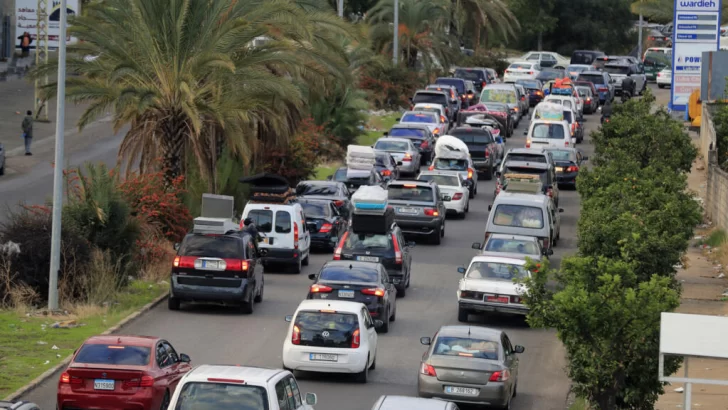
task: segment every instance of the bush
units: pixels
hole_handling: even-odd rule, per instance
[[[716,157],[718,164],[724,171],[728,171],[728,104],[724,103],[716,104],[716,108],[714,112],[713,119],[716,132],[716,143],[714,148],[716,151]]]
[[[313,103],[311,109],[312,117],[317,125],[323,126],[327,134],[332,135],[340,147],[345,148],[350,144],[354,143],[358,137],[364,133],[363,128],[367,117],[363,111],[369,109],[369,104],[366,99],[367,95],[364,91],[351,87],[342,88],[338,86],[331,94]]]
[[[410,99],[418,89],[423,85],[417,73],[404,67],[394,66],[379,67],[378,65],[374,65],[366,69],[362,74],[359,87],[367,92],[369,96],[369,100],[376,109],[382,109],[399,110],[400,108],[410,106]]]
[[[494,51],[482,51],[477,54],[472,56],[467,56],[462,59],[459,65],[463,67],[483,67],[492,68],[502,75],[506,69],[510,64],[506,59],[507,57],[505,53]]]
[[[217,186],[214,192],[209,192],[209,183],[202,176],[198,168],[198,162],[193,158],[187,161],[187,173],[185,181],[184,204],[193,218],[201,215],[202,194],[211,193],[230,196],[234,197],[234,215],[241,215],[248,198],[249,189],[247,185],[239,182],[241,178],[250,175],[250,166],[243,161],[241,156],[232,154],[226,147],[217,162],[215,178]]]

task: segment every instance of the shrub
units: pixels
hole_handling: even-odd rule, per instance
[[[408,107],[410,104],[409,98],[411,98],[422,83],[417,73],[404,67],[391,66],[381,67],[374,65],[365,70],[362,74],[359,87],[367,92],[369,96],[369,100],[376,109],[386,109],[397,110],[403,107]]]
[[[363,134],[363,126],[367,118],[363,111],[369,109],[369,104],[366,99],[367,95],[364,91],[351,87],[337,87],[331,94],[314,102],[311,107],[312,117],[317,125],[323,126],[328,135],[332,135],[340,147],[345,148],[350,144],[355,142],[358,137]]]
[[[198,167],[198,161],[193,158],[187,161],[187,169],[185,181],[184,204],[190,212],[191,217],[196,217],[201,215],[202,194],[211,193],[230,196],[234,197],[234,215],[242,215],[248,196],[249,188],[246,184],[242,184],[238,181],[243,177],[250,175],[250,166],[246,164],[241,156],[232,154],[229,149],[225,148],[217,162],[217,166],[215,178],[216,186],[215,192],[209,192],[209,182],[202,177]],[[194,156],[190,152],[190,157]]]
[[[716,157],[718,164],[723,170],[728,171],[728,104],[724,103],[721,103],[716,105],[713,117],[716,134],[716,145],[714,148],[716,151]]]
[[[505,53],[494,51],[482,51],[472,56],[465,56],[458,65],[465,67],[482,67],[493,68],[501,75],[510,64],[506,59],[507,57]]]

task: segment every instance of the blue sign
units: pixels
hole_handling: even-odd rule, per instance
[[[683,14],[678,17],[679,20],[688,20],[692,21],[694,20],[698,20],[698,16],[697,15],[687,14]]]

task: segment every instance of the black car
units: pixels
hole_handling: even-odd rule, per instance
[[[383,151],[375,151],[375,168],[379,173],[385,183],[400,178],[400,173],[398,167],[401,162],[398,163],[391,155],[390,153]]]
[[[432,161],[435,143],[435,137],[434,135],[425,124],[395,124],[389,131],[384,133],[384,136],[392,137],[405,138],[411,140],[414,146],[422,153],[421,158],[422,165]]]
[[[520,79],[516,80],[516,84],[522,85],[528,94],[529,101],[529,105],[532,107],[538,104],[544,99],[543,84],[541,81],[533,79]]]
[[[581,151],[573,148],[546,148],[552,154],[555,164],[556,178],[559,186],[569,187],[575,189],[576,187],[576,181],[578,174],[583,162],[588,160],[588,157],[584,156]]]
[[[324,199],[314,199],[302,197],[297,200],[301,205],[303,209],[305,218],[306,226],[310,233],[311,242],[311,246],[315,248],[321,249],[334,250],[340,236],[348,230],[348,218],[340,214],[336,206],[332,201]]]
[[[350,198],[351,194],[343,182],[335,181],[328,181],[309,180],[301,181],[296,187],[296,196],[300,198],[320,199],[332,201],[338,211],[344,218],[348,219],[351,212],[351,207]]]
[[[543,83],[546,83],[550,81],[565,78],[569,78],[565,70],[560,69],[544,68],[535,78]]]
[[[474,166],[477,171],[484,173],[486,180],[491,180],[496,170],[497,158],[498,153],[497,144],[490,131],[481,128],[476,125],[467,125],[455,128],[448,133],[461,140],[468,148]]]
[[[388,201],[395,211],[395,221],[405,235],[424,236],[435,244],[440,244],[445,232],[445,222],[446,210],[438,185],[430,181],[417,181],[402,180],[394,181],[387,186],[388,196]]]
[[[383,334],[389,331],[390,321],[394,321],[396,317],[396,301],[397,291],[382,264],[374,262],[342,261],[328,261],[317,274],[310,274],[309,278],[315,281],[310,287],[307,299],[313,299],[340,300],[358,302],[366,306],[372,318],[382,320],[383,326],[379,329]]]
[[[171,310],[179,310],[182,302],[210,302],[237,305],[242,313],[253,313],[255,303],[262,302],[264,287],[263,266],[259,261],[253,239],[250,235],[241,231],[230,231],[223,235],[201,234],[195,233],[187,234],[178,248],[171,273],[170,293],[167,306]]]
[[[374,167],[371,171],[361,170],[350,170],[346,167],[342,167],[337,170],[333,176],[329,176],[328,179],[339,182],[343,182],[346,186],[350,194],[352,194],[362,186],[371,186],[378,185],[383,186],[385,183],[378,171]]]
[[[570,62],[570,64],[575,64],[592,65],[597,58],[606,56],[605,52],[593,50],[577,50],[573,52]]]
[[[525,174],[538,175],[542,183],[542,193],[553,198],[555,205],[558,206],[559,198],[558,186],[554,169],[550,164],[537,162],[507,161],[503,166],[496,187],[495,197],[501,190],[508,191],[505,174]]]
[[[472,81],[478,93],[480,93],[485,86],[493,81],[489,81],[489,76],[487,70],[482,68],[457,68],[454,73],[454,77]]]
[[[462,109],[466,109],[470,106],[471,96],[474,95],[474,92],[468,95],[468,89],[466,85],[465,80],[461,78],[447,77],[441,77],[436,79],[435,84],[442,85],[449,85],[455,87],[459,97],[461,104]]]
[[[412,259],[411,248],[415,246],[415,242],[405,242],[402,231],[397,224],[393,223],[386,234],[357,234],[350,229],[341,238],[334,254],[334,260],[349,261],[360,261],[377,262],[383,265],[396,288],[398,297],[404,297],[411,282],[411,265]]]

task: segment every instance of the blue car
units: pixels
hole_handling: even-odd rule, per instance
[[[593,84],[597,90],[599,97],[600,104],[604,104],[607,100],[614,101],[614,86],[608,73],[599,71],[585,71],[578,75],[577,81],[582,82],[589,82]]]

